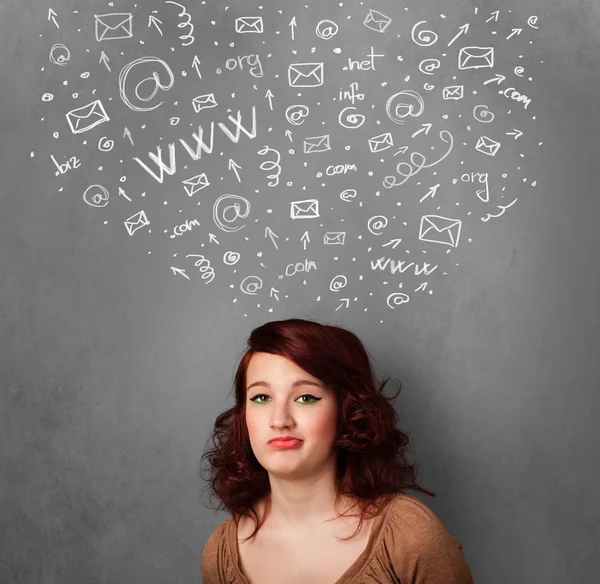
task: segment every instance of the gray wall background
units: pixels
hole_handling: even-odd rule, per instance
[[[195,26],[193,43],[186,47],[179,7],[163,2],[1,2],[0,183],[0,581],[10,583],[198,582],[200,555],[208,534],[229,515],[205,508],[197,466],[218,414],[232,405],[232,374],[250,330],[268,320],[302,316],[348,327],[365,342],[380,375],[397,376],[405,387],[397,403],[401,427],[411,435],[422,485],[438,493],[436,498],[421,497],[461,542],[477,583],[595,583],[600,573],[593,551],[600,541],[598,396],[600,384],[598,301],[600,245],[598,58],[599,5],[593,1],[449,2],[273,2],[184,2]],[[165,61],[173,73],[173,86],[136,105],[153,111],[134,111],[119,97],[119,75],[129,63],[148,55]],[[435,160],[447,151],[439,131],[451,132],[455,145],[445,160],[389,190],[381,182],[415,151]],[[426,214],[462,222],[458,246],[419,240],[420,220]],[[94,15],[133,13],[132,38],[95,40]],[[386,100],[407,88],[423,96],[424,114],[395,123],[386,113]],[[65,114],[100,99],[110,120],[78,134],[70,130]],[[124,85],[128,96],[145,76],[138,93],[147,99],[154,89],[153,72],[168,86],[167,70],[157,62],[133,67]],[[152,165],[148,153],[161,146],[166,163],[169,143],[176,143],[177,170],[160,184],[133,157]],[[289,64],[324,63],[323,86],[295,89],[288,82]],[[494,47],[494,67],[458,70],[461,47]],[[355,81],[364,97],[348,112],[366,116],[360,129],[343,129],[337,115],[352,102],[338,98]],[[241,112],[244,127],[251,128],[251,107],[256,107],[256,137],[231,141],[216,125]],[[206,133],[215,121],[214,151],[193,162],[178,138],[191,144],[200,124]],[[439,266],[428,276],[371,268],[379,257]],[[291,219],[291,202],[315,198],[319,203],[319,218]],[[90,185],[102,185],[110,196],[107,206],[91,207],[82,197]],[[302,140],[329,133],[331,151],[304,154]],[[235,19],[262,15],[264,33],[237,33]],[[472,172],[489,173],[489,201],[475,193],[481,186],[460,180]],[[383,33],[363,25],[370,7],[392,19]],[[410,37],[416,23],[437,33],[437,43],[422,47]],[[188,197],[181,182],[205,172],[211,185]],[[371,153],[367,139],[389,131],[395,147]],[[258,154],[267,145],[281,155],[279,185],[268,186],[273,151]],[[311,110],[300,126],[286,121],[286,108],[299,103]],[[376,70],[344,71],[349,59],[366,60],[372,46]],[[143,210],[151,224],[129,235],[123,222]],[[481,135],[502,143],[494,157],[474,149]],[[340,27],[333,39],[319,38],[314,29],[326,18]],[[213,92],[218,106],[194,112],[192,98]],[[313,260],[316,270],[285,276],[286,265]],[[464,85],[462,100],[442,99],[444,86]],[[473,107],[483,104],[495,115],[492,122],[473,119]],[[498,93],[511,86],[530,99],[528,106]],[[325,232],[346,232],[344,245],[325,245]],[[316,176],[339,164],[357,165],[345,174]],[[423,59],[440,59],[431,76],[418,70]],[[204,255],[215,272],[201,271],[190,254]],[[196,220],[190,231],[172,238],[174,226]],[[248,55],[243,71],[226,62]],[[236,265],[225,264],[226,252],[240,253]],[[215,212],[214,204],[225,193],[246,199],[226,199]],[[249,71],[259,55],[264,76]],[[447,46],[466,22],[470,29]],[[339,197],[347,189],[356,189],[356,197]],[[72,156],[78,168],[63,167]],[[505,80],[484,83],[500,73]]]

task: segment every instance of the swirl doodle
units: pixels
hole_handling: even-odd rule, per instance
[[[430,75],[434,75],[435,70],[441,67],[441,62],[437,59],[429,58],[431,59],[426,59],[422,61],[419,65],[419,69],[423,74]]]
[[[239,217],[244,219],[249,216],[250,208],[250,202],[243,197],[232,194],[224,194],[215,201],[213,208],[213,219],[218,228],[226,232],[236,232],[243,228],[245,224],[234,228],[224,225],[220,217],[219,208],[220,202],[227,199],[231,199],[243,201],[246,207],[244,212],[240,213],[240,205],[236,202],[224,208],[222,213],[222,217],[224,221],[231,223]],[[235,217],[232,219],[228,219],[224,216],[230,209],[234,209],[235,213]]]
[[[409,302],[409,296],[403,293],[391,293],[387,298],[387,304],[390,308],[394,309],[395,308],[392,303],[397,306]]]
[[[424,110],[424,101],[421,95],[412,90],[403,90],[391,96],[386,103],[386,112],[389,118],[394,122],[398,124],[404,124],[405,120],[408,116],[417,117],[423,114]],[[418,108],[415,108],[414,104],[404,102],[404,96],[407,96],[413,99],[417,102]],[[399,99],[400,95],[403,98]]]
[[[428,21],[422,20],[424,21],[417,22],[413,27],[411,33],[412,40],[418,45],[423,47],[427,47],[431,46],[436,43],[438,39],[438,35],[434,31],[428,30],[420,30],[415,39],[415,31],[419,25],[426,23]]]
[[[347,285],[347,280],[346,276],[342,275],[338,275],[331,280],[329,288],[332,292],[336,292],[346,287]]]
[[[371,217],[368,221],[368,228],[371,233],[375,235],[381,235],[382,233],[381,231],[377,232],[376,230],[380,230],[386,228],[388,224],[388,220],[385,216],[379,215],[381,216],[375,216]]]
[[[103,152],[108,152],[112,150],[114,146],[114,141],[106,138],[107,137],[101,137],[98,143],[98,149]]]
[[[316,33],[318,37],[325,40],[329,40],[337,34],[338,30],[338,25],[334,22],[330,20],[321,20],[317,25],[316,29]]]
[[[523,77],[524,69],[522,66],[516,66],[514,69],[515,76],[516,75],[520,77]]]
[[[357,192],[356,189],[346,189],[340,193],[340,199],[346,202],[350,202],[357,196]]]
[[[538,16],[534,15],[532,15],[532,16],[528,18],[527,23],[531,28],[538,30],[540,28],[538,27],[533,25],[537,24],[538,20]]]
[[[355,129],[359,128],[364,124],[366,119],[364,115],[355,113],[345,114],[346,110],[356,110],[356,107],[348,106],[341,111],[338,117],[338,121],[341,126],[348,129]],[[344,114],[346,123],[343,122]]]
[[[285,114],[286,118],[288,122],[294,125],[301,125],[305,120],[309,113],[309,108],[305,105],[292,105],[287,108]]]
[[[200,254],[188,254],[185,258],[200,258],[195,261],[195,267],[198,267],[201,274],[201,279],[206,280],[205,284],[212,282],[215,276],[214,268],[211,267],[210,261]]]
[[[261,155],[266,155],[270,152],[274,152],[276,156],[276,161],[265,161],[260,164],[261,170],[269,171],[277,168],[277,172],[266,177],[272,180],[267,185],[273,187],[279,185],[279,176],[281,173],[281,167],[279,163],[281,159],[280,153],[275,149],[269,147],[265,145],[265,147],[257,152]]]
[[[44,93],[42,96],[42,101],[47,102],[51,101],[54,99],[54,95],[51,93]]]
[[[109,200],[109,193],[106,188],[101,185],[92,185],[87,188],[83,195],[83,200],[90,206],[98,208],[104,207],[108,204]]]
[[[489,123],[493,121],[495,117],[494,113],[489,110],[486,105],[482,104],[483,105],[476,105],[473,110],[473,116],[476,121],[483,123]]]
[[[49,56],[49,59],[51,63],[61,66],[65,66],[70,59],[70,51],[65,45],[61,43],[57,43],[52,46]]]
[[[251,275],[245,278],[240,284],[240,288],[243,293],[250,295],[256,295],[258,291],[262,289],[263,285],[263,281],[260,277]]]
[[[182,46],[187,46],[193,43],[195,39],[192,33],[194,32],[194,26],[191,22],[191,18],[190,14],[186,12],[186,7],[178,3],[171,0],[166,0],[165,3],[175,5],[181,8],[183,10],[177,15],[181,17],[185,16],[186,20],[182,22],[178,23],[177,28],[183,28],[189,26],[190,29],[187,35],[178,36],[180,40],[190,40],[186,43],[182,43]]]
[[[239,261],[241,256],[239,252],[238,252],[229,251],[224,254],[223,258],[223,262],[227,265],[234,265]]]

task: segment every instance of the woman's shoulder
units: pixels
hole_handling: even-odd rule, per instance
[[[233,519],[230,517],[219,524],[210,534],[203,548],[201,556],[201,566],[203,574],[211,574],[215,572],[217,559],[222,551],[223,546],[227,544],[227,539],[229,524]]]

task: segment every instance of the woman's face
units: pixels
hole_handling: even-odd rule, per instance
[[[251,446],[258,461],[270,475],[293,480],[306,478],[322,473],[325,467],[335,464],[335,452],[333,448],[336,432],[337,404],[334,392],[317,379],[286,358],[268,353],[255,353],[250,360],[246,374],[246,422]],[[278,449],[267,443],[272,437],[291,435],[304,440],[300,448]]]

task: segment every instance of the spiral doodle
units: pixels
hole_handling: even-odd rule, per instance
[[[489,123],[493,121],[495,117],[494,113],[487,109],[487,105],[476,105],[473,110],[473,116],[476,121],[483,123]],[[483,111],[479,112],[483,107]]]
[[[434,75],[435,70],[441,67],[441,62],[437,59],[429,58],[431,59],[426,59],[422,61],[419,65],[419,69],[423,74],[430,75]]]
[[[381,235],[381,231],[379,233],[373,230],[380,230],[387,228],[388,221],[385,216],[379,215],[381,216],[374,216],[369,219],[368,224],[368,228],[371,233],[375,235]]]
[[[256,295],[258,290],[262,289],[263,285],[263,281],[260,277],[251,275],[245,278],[240,284],[240,288],[243,293],[250,295]]]
[[[534,15],[532,15],[532,16],[528,18],[527,23],[530,27],[536,29],[536,30],[540,28],[536,26],[534,26],[538,21],[538,16]]]
[[[95,184],[97,185],[92,185],[87,188],[83,195],[83,200],[90,206],[99,208],[104,207],[108,204],[109,200],[109,193],[106,188],[101,185]]]
[[[517,66],[514,68],[514,72],[516,76],[522,77],[524,72],[524,68],[521,66]]]
[[[178,23],[177,28],[183,28],[189,26],[190,29],[188,34],[180,36],[179,37],[180,40],[190,40],[186,43],[182,43],[182,46],[187,46],[193,43],[195,39],[192,34],[194,31],[194,26],[191,22],[191,15],[186,11],[186,7],[178,3],[171,0],[166,0],[165,3],[172,4],[180,7],[183,10],[177,15],[181,17],[183,16],[187,17],[186,21]]]
[[[349,110],[356,110],[355,107],[350,106],[343,109],[340,113],[338,117],[338,121],[341,126],[348,129],[356,129],[361,127],[364,123],[366,119],[364,115],[360,114],[352,113],[345,115],[345,121],[348,123],[344,123],[342,120],[346,111]]]
[[[191,257],[196,258],[200,258],[195,261],[195,267],[198,267],[202,279],[206,280],[205,284],[212,282],[215,276],[215,272],[210,263],[210,261],[200,254],[189,254],[185,256],[187,258]]]
[[[42,96],[42,101],[47,102],[52,101],[54,97],[55,96],[51,93],[44,93]]]
[[[334,292],[341,290],[347,286],[347,280],[346,276],[342,275],[337,275],[331,280],[330,284],[329,289]]]
[[[106,138],[107,137],[101,137],[98,143],[98,148],[99,150],[104,152],[108,152],[112,150],[114,146],[114,141]]]
[[[394,306],[392,306],[392,303],[398,306],[405,303],[409,302],[410,299],[409,296],[403,293],[391,293],[387,298],[387,305],[394,310]]]
[[[257,152],[261,155],[267,155],[269,151],[274,152],[277,158],[276,161],[269,161],[267,160],[261,163],[260,166],[261,170],[269,171],[275,169],[277,169],[276,173],[267,176],[267,178],[272,180],[267,185],[273,187],[279,185],[279,176],[281,173],[281,167],[279,163],[281,159],[280,153],[276,150],[269,147],[265,145],[265,147]]]
[[[325,40],[329,40],[338,33],[338,27],[336,23],[330,20],[322,20],[317,24],[316,31],[317,36]]]
[[[223,262],[227,265],[234,265],[239,261],[241,256],[239,252],[228,251],[224,254],[223,258]]]
[[[415,38],[415,31],[418,26],[427,22],[424,20],[416,23],[413,27],[411,34],[412,40],[418,45],[423,47],[427,47],[431,46],[436,43],[438,39],[438,35],[434,31],[428,30],[420,30],[417,35],[417,38]]]
[[[49,59],[51,63],[61,66],[65,66],[70,59],[70,51],[64,44],[58,43],[52,46],[49,56]]]
[[[286,118],[288,122],[294,125],[301,125],[305,120],[309,113],[309,108],[305,105],[292,105],[287,108],[285,114]]]
[[[409,116],[413,117],[417,117],[423,114],[424,110],[424,100],[420,94],[412,90],[404,90],[391,96],[386,103],[386,111],[389,118],[394,122],[398,124],[404,124],[405,118]],[[400,96],[407,96],[412,98],[418,103],[418,108],[415,113],[415,108],[413,104],[404,102],[397,99]]]

